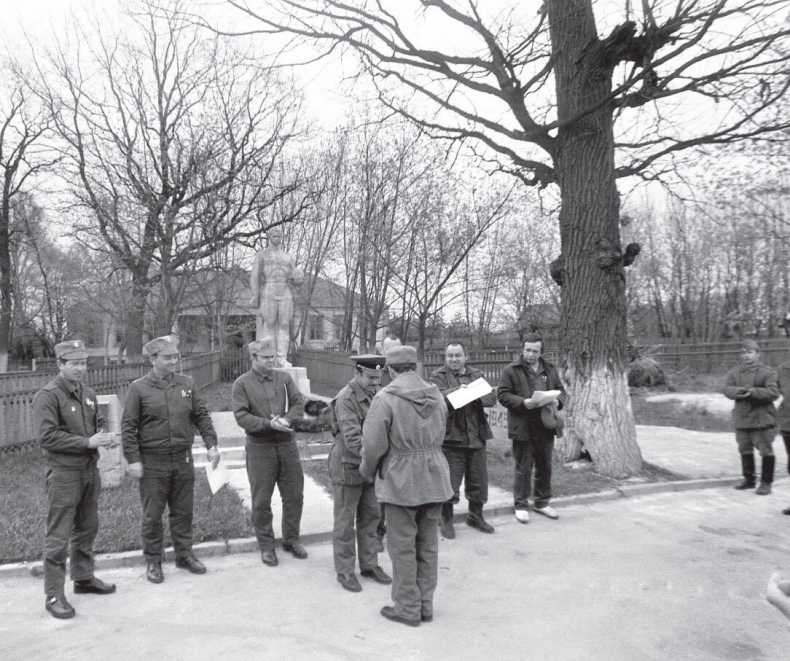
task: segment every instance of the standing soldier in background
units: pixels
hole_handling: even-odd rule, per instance
[[[752,340],[745,340],[742,345],[740,356],[741,364],[729,372],[723,393],[726,397],[735,401],[733,412],[733,420],[738,448],[741,458],[743,479],[734,489],[741,490],[755,488],[755,463],[753,451],[756,447],[762,458],[761,483],[755,492],[759,495],[770,495],[774,472],[775,459],[772,446],[776,431],[776,410],[773,402],[780,396],[777,373],[772,369],[760,363],[759,346]]]
[[[122,434],[124,455],[128,463],[128,475],[140,480],[139,486],[142,511],[141,532],[143,551],[147,564],[147,579],[153,583],[161,583],[164,579],[161,563],[164,556],[162,517],[167,504],[176,566],[197,574],[206,573],[206,566],[193,555],[192,523],[193,519],[195,472],[192,454],[196,426],[207,448],[207,458],[215,469],[220,459],[216,435],[209,412],[199,395],[192,378],[176,372],[180,356],[176,340],[169,335],[149,341],[143,348],[143,354],[149,358],[152,368],[148,374],[132,383],[127,394],[122,420]]]
[[[282,547],[296,558],[305,559],[309,554],[299,542],[300,526],[303,507],[304,476],[293,429],[294,422],[303,417],[304,409],[303,397],[288,372],[273,369],[277,356],[273,339],[268,337],[250,343],[248,347],[252,362],[251,370],[237,378],[232,387],[232,408],[237,422],[246,432],[246,465],[251,488],[252,520],[264,564],[275,567],[278,563],[272,521],[271,499],[276,484],[282,499]]]
[[[364,424],[360,474],[369,480],[376,478],[376,496],[385,506],[388,525],[388,547],[393,569],[392,606],[384,606],[380,613],[387,619],[413,626],[433,620],[433,595],[438,581],[438,525],[441,504],[452,496],[449,469],[441,448],[445,427],[446,408],[443,397],[435,386],[426,382],[416,373],[417,353],[412,346],[391,347],[386,353],[386,363],[393,381],[375,396]]]
[[[65,598],[66,559],[70,552],[70,571],[75,593],[109,594],[115,591],[116,585],[106,584],[94,576],[93,544],[99,527],[98,506],[101,484],[97,464],[99,447],[108,447],[115,435],[101,432],[104,422],[99,410],[95,393],[90,387],[80,384],[87,371],[87,353],[81,340],[61,342],[54,347],[60,374],[36,394],[33,404],[33,415],[37,438],[46,462],[46,492],[48,508],[43,564],[44,572],[45,607],[56,619],[72,618],[77,613]]]
[[[378,564],[376,532],[380,517],[380,507],[376,498],[374,481],[363,478],[359,473],[360,455],[362,443],[362,428],[373,398],[380,389],[380,382],[385,360],[384,356],[358,355],[351,358],[356,368],[356,375],[338,394],[332,401],[330,405],[334,421],[333,429],[334,443],[329,456],[329,474],[333,484],[334,508],[333,546],[335,567],[338,580],[344,589],[356,593],[362,589],[355,575],[355,544],[358,548],[360,572],[362,576],[371,578],[380,584],[391,584],[391,579]]]
[[[465,494],[468,504],[467,525],[485,533],[494,533],[494,528],[483,519],[483,507],[488,499],[488,486],[486,442],[493,437],[484,408],[496,406],[496,393],[492,392],[456,410],[447,399],[448,395],[467,386],[483,376],[482,372],[466,364],[468,357],[465,345],[461,342],[451,342],[445,348],[445,365],[433,371],[429,380],[437,386],[444,397],[448,409],[444,439],[442,450],[449,464],[453,497],[442,505],[440,525],[442,536],[448,539],[454,539],[453,506],[459,502],[461,480],[465,485]]]

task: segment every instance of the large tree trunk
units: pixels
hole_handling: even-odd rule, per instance
[[[562,317],[563,356],[562,373],[569,393],[567,434],[558,447],[565,459],[574,459],[583,443],[600,473],[619,477],[632,475],[641,469],[642,460],[636,437],[627,384],[626,319],[625,279],[621,255],[619,229],[619,197],[615,182],[612,108],[605,104],[601,109],[559,128],[554,163],[561,192],[560,228],[561,232],[561,256],[557,271],[562,283]],[[548,9],[555,66],[559,121],[567,121],[605,96],[611,91],[611,71],[595,52],[599,44],[590,0],[554,0],[543,5]]]
[[[150,288],[147,282],[138,282],[133,273],[132,294],[132,298],[128,316],[127,325],[125,335],[125,340],[128,362],[139,362],[143,360],[142,350],[145,313],[146,303]]]
[[[10,253],[10,193],[5,189],[3,193],[2,208],[0,212],[0,372],[6,372],[8,365],[8,357],[11,340],[11,335],[13,304],[13,294],[12,269]]]

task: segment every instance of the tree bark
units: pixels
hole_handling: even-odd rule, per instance
[[[626,317],[625,279],[619,233],[619,195],[616,187],[612,109],[608,104],[578,120],[572,120],[579,112],[594,105],[611,91],[612,72],[595,52],[599,44],[590,0],[555,0],[544,4],[548,11],[555,68],[558,116],[561,126],[558,130],[554,165],[561,192],[560,222],[562,271],[562,303],[561,326],[563,341],[562,374],[570,396],[567,410],[568,428],[557,448],[565,459],[576,458],[583,443],[601,473],[620,477],[633,475],[641,469],[642,460],[636,437],[627,384]]]

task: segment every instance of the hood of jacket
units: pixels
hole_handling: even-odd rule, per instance
[[[399,376],[384,388],[386,392],[408,402],[423,419],[429,417],[442,400],[442,395],[435,385],[427,383],[415,372],[408,372]]]

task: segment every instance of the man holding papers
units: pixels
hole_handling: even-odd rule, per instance
[[[445,352],[445,365],[433,371],[429,380],[438,387],[445,399],[447,406],[446,426],[442,449],[449,465],[453,495],[450,500],[442,504],[440,526],[442,537],[454,540],[453,506],[460,501],[460,481],[465,480],[465,496],[468,502],[467,524],[485,533],[494,533],[494,528],[483,519],[483,507],[488,498],[488,482],[486,452],[486,441],[493,437],[483,408],[496,405],[496,395],[477,369],[466,365],[468,357],[465,345],[460,342],[453,342],[447,345]]]
[[[508,436],[512,440],[515,463],[514,496],[515,518],[522,523],[529,523],[528,509],[533,467],[535,471],[535,486],[534,511],[555,520],[560,516],[549,505],[551,497],[551,475],[556,419],[553,408],[562,408],[566,399],[566,394],[555,366],[542,357],[542,337],[534,332],[526,335],[521,358],[506,367],[500,379],[497,395],[500,403],[508,409]]]

